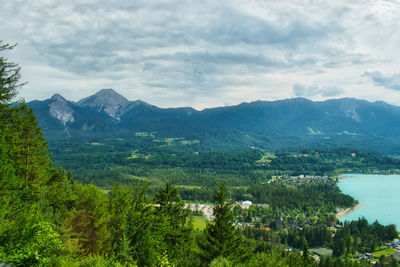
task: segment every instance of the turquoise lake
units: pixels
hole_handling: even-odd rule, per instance
[[[358,218],[364,216],[372,224],[376,219],[382,224],[395,224],[400,228],[400,175],[375,175],[353,174],[344,174],[338,185],[343,192],[353,197],[359,201],[360,205],[353,210],[349,212],[344,216],[340,218],[341,221],[348,220],[357,220]]]

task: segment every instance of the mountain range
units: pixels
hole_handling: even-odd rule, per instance
[[[391,154],[400,154],[400,107],[391,105],[381,101],[371,102],[351,98],[335,99],[323,101],[313,101],[303,98],[297,98],[274,101],[258,101],[231,106],[212,108],[199,111],[189,107],[177,108],[160,108],[140,100],[130,101],[116,92],[112,89],[102,89],[97,93],[76,102],[70,101],[57,94],[46,100],[27,103],[34,111],[46,137],[51,141],[68,139],[113,137],[133,135],[138,132],[152,132],[161,137],[191,137],[211,139],[221,142],[227,142],[234,147],[256,146],[267,149],[296,148],[314,146],[351,146],[373,150]]]

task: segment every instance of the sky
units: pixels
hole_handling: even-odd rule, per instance
[[[332,1],[298,0],[289,1],[223,0],[145,0],[141,1],[111,0],[90,0],[76,1],[58,0],[12,1],[0,0],[0,40],[17,46],[3,55],[22,67],[22,81],[28,82],[20,91],[19,96],[27,101],[47,99],[57,92],[70,100],[76,101],[93,94],[104,88],[112,88],[131,101],[139,99],[160,107],[172,107],[189,106],[199,109],[210,107],[230,105],[259,100],[274,100],[301,97],[317,100],[350,97],[372,101],[382,100],[395,105],[400,105],[400,0],[372,0]]]

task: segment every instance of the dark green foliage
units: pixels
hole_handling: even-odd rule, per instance
[[[359,218],[358,221],[345,222],[342,228],[338,230],[333,239],[333,255],[336,256],[346,255],[350,255],[354,254],[358,252],[370,252],[374,251],[377,247],[385,242],[391,241],[398,236],[395,225],[391,225],[385,226],[380,224],[376,220],[373,224],[369,224],[365,218]]]
[[[350,196],[342,194],[337,186],[333,184],[319,184],[315,185],[309,184],[302,185],[295,187],[290,187],[285,185],[269,183],[271,184],[255,185],[250,187],[247,191],[259,203],[268,203],[273,206],[283,208],[287,208],[292,209],[297,208],[304,209],[307,207],[312,207],[325,208],[330,211],[336,207],[347,207],[355,205],[355,200]]]
[[[2,56],[0,62],[0,153],[0,235],[1,244],[0,251],[0,261],[5,261],[17,265],[26,265],[47,264],[51,258],[59,256],[64,250],[62,239],[63,232],[59,231],[65,215],[65,203],[68,203],[68,198],[64,198],[69,186],[66,177],[53,167],[47,154],[47,145],[31,109],[29,109],[24,103],[11,105],[10,101],[16,93],[15,89],[18,87],[19,69],[15,64],[7,63]],[[0,51],[11,48],[9,45],[1,46]]]
[[[132,252],[132,258],[136,259],[139,266],[154,266],[159,258],[162,254],[161,245],[162,238],[159,225],[157,222],[153,207],[145,200],[145,188],[139,186],[132,196],[130,206],[127,211],[126,219],[127,223],[127,229],[126,233],[128,242]]]
[[[313,260],[307,256],[303,256],[298,252],[288,252],[283,248],[277,245],[270,245],[262,250],[258,250],[258,252],[252,255],[252,257],[242,266],[250,266],[261,267],[268,266],[266,267],[295,266],[316,266]]]
[[[0,247],[0,260],[7,263],[18,266],[24,266],[43,265],[49,262],[52,258],[64,254],[65,248],[62,238],[55,224],[48,221],[38,204],[27,207],[26,203],[24,208],[18,212],[11,211],[0,217],[0,241],[2,245]],[[4,212],[7,208],[3,203],[1,210]]]
[[[287,244],[291,246],[299,249],[303,249],[305,245],[312,247],[326,246],[330,246],[332,242],[332,237],[331,233],[326,226],[321,224],[317,226],[312,226],[306,225],[301,231],[293,227],[289,227],[287,237],[281,234],[281,238],[285,240]]]
[[[13,108],[12,114],[9,121],[13,126],[13,131],[17,133],[17,134],[10,136],[9,142],[14,144],[13,149],[10,149],[9,156],[15,163],[14,167],[18,176],[24,178],[26,188],[27,187],[33,187],[38,186],[38,183],[43,182],[51,165],[47,151],[47,144],[42,133],[40,128],[37,126],[37,122],[32,110],[28,108],[25,104],[22,104]]]
[[[306,215],[315,212],[302,195],[309,194],[314,200],[322,196],[329,200],[318,202],[319,212],[325,208],[348,204],[349,199],[344,198],[335,202],[334,196],[341,194],[333,187],[297,188],[293,191],[288,187],[267,189],[273,191],[272,196],[284,195],[275,203],[252,187],[248,190],[243,185],[251,186],[265,180],[272,173],[255,164],[262,154],[259,150],[236,151],[231,153],[186,151],[184,145],[174,152],[154,145],[152,138],[145,144],[137,142],[141,149],[136,158],[132,156],[132,147],[120,140],[115,139],[100,149],[94,151],[93,143],[68,146],[62,143],[57,149],[62,162],[76,166],[78,161],[81,167],[73,170],[81,173],[80,179],[86,182],[91,180],[98,181],[98,173],[109,187],[112,178],[127,184],[133,182],[137,185],[115,185],[109,194],[92,184],[82,185],[75,181],[61,169],[54,166],[47,153],[47,144],[32,112],[24,103],[10,104],[18,86],[19,67],[0,56],[0,262],[17,266],[208,266],[315,266],[315,262],[308,256],[307,244],[324,244],[330,240],[324,240],[326,233],[323,229],[331,219],[324,215],[315,217],[320,221],[317,227],[305,227],[298,237],[298,246],[304,248],[304,254],[286,251],[279,244],[281,238],[287,241],[291,238],[282,231],[278,233],[260,234],[259,229],[252,227],[241,229],[243,234],[253,239],[245,239],[234,225],[234,216],[245,216],[250,223],[257,214],[266,223],[275,224],[277,229],[278,218],[296,204],[288,200],[285,194],[292,193],[299,197],[300,208]],[[214,208],[214,221],[208,224],[204,233],[192,229],[190,217],[176,188],[168,182],[169,178],[178,184],[190,186],[199,180],[203,180],[201,186],[212,188],[219,181],[226,180],[239,187],[231,192],[235,198],[256,198],[271,201],[272,209],[252,208],[245,212],[239,211],[228,202],[224,183],[216,192],[216,204]],[[372,245],[364,237],[390,239],[397,235],[395,226],[384,227],[376,222],[371,227],[362,220],[344,227],[343,237],[361,235],[361,240],[366,247]],[[361,266],[356,263],[328,258],[321,260],[320,266]],[[189,197],[201,199],[214,191],[200,187],[197,196],[185,194]],[[164,185],[159,190],[142,183],[145,177]],[[393,260],[382,258],[380,264],[397,265]],[[0,52],[12,47],[0,44]],[[139,155],[149,148],[152,155]],[[346,238],[343,243],[345,252],[349,243]],[[118,149],[122,149],[121,154],[113,153]],[[149,199],[146,195],[153,195],[155,199]],[[300,220],[292,223],[306,223]],[[290,220],[285,218],[286,225]],[[166,174],[163,179],[157,179]],[[259,214],[265,212],[264,217]]]
[[[118,112],[121,116],[118,121],[104,113],[104,109],[91,109],[68,102],[74,112],[76,120],[68,124],[69,131],[73,139],[88,138],[127,137],[133,132],[156,132],[159,137],[193,137],[201,141],[201,146],[211,149],[243,149],[253,146],[270,151],[276,151],[292,149],[302,149],[310,147],[328,148],[351,147],[376,151],[387,154],[398,154],[400,146],[399,140],[400,128],[400,108],[380,102],[371,103],[364,100],[348,99],[348,98],[315,102],[301,98],[272,101],[258,101],[250,103],[245,103],[235,106],[214,108],[197,111],[191,108],[176,108],[162,109],[140,101],[131,102],[127,106],[122,105]],[[37,116],[50,140],[66,139],[72,138],[64,131],[66,127],[48,113],[50,100],[34,101],[29,104],[34,107]],[[347,110],[353,110],[354,114],[358,119],[350,118]]]
[[[320,267],[355,267],[374,266],[370,263],[365,261],[360,262],[356,261],[352,261],[348,259],[336,258],[338,259],[333,259],[330,257],[323,257],[317,266]]]
[[[124,262],[128,262],[132,263],[133,260],[131,254],[132,253],[127,234],[128,225],[127,224],[127,212],[131,205],[132,199],[132,195],[134,192],[134,187],[118,186],[114,186],[109,196],[109,210],[110,218],[109,225],[110,241],[111,251],[117,256],[120,261]]]
[[[140,266],[154,266],[163,261],[167,261],[178,266],[188,266],[192,255],[191,250],[193,242],[191,237],[192,229],[186,225],[187,214],[176,190],[170,184],[166,184],[164,188],[160,190],[155,204],[151,204],[145,197],[147,186],[140,185],[128,187],[124,186],[114,186],[110,194],[110,200],[109,211],[111,215],[109,226],[111,247],[113,252],[120,262],[129,263],[136,263]]]
[[[232,204],[227,201],[227,192],[224,184],[221,184],[216,193],[215,199],[216,201],[213,211],[214,218],[212,223],[208,223],[205,231],[205,235],[204,239],[201,239],[199,245],[202,251],[201,259],[202,258],[204,262],[210,262],[219,257],[223,257],[231,260],[234,262],[238,262],[242,261],[248,257],[250,253],[250,249],[244,246],[243,238],[239,234],[235,228],[233,220],[232,208]]]
[[[20,67],[16,64],[8,61],[6,57],[0,56],[0,106],[8,103],[15,97],[17,93],[16,89],[24,84],[19,84],[20,74]],[[12,49],[15,45],[4,44],[0,39],[0,52]]]
[[[73,208],[67,218],[67,228],[71,229],[71,237],[77,244],[83,255],[92,255],[99,254],[101,255],[108,251],[108,245],[109,235],[107,227],[110,219],[108,212],[107,201],[106,195],[93,185],[74,185],[74,191],[75,199],[73,204]]]
[[[114,187],[110,195],[110,210],[111,217],[109,230],[111,235],[111,246],[112,250],[116,256],[121,262],[130,263],[136,262],[140,266],[154,266],[161,256],[163,251],[161,250],[163,229],[158,221],[155,212],[155,208],[145,199],[145,193],[147,186],[139,185],[135,187],[118,186]]]
[[[161,222],[161,226],[163,229],[163,235],[164,249],[169,257],[171,262],[179,266],[189,266],[191,255],[191,248],[194,243],[192,236],[192,229],[190,224],[187,224],[188,218],[188,214],[184,207],[184,203],[178,193],[177,189],[170,184],[168,181],[164,187],[160,189],[156,196],[155,201],[158,205],[156,213]]]
[[[254,202],[265,202],[270,203],[269,199],[276,203],[284,203],[290,207],[303,206],[295,200],[301,199],[310,203],[315,202],[319,205],[328,202],[332,202],[333,206],[351,206],[352,198],[342,194],[333,184],[306,185],[298,186],[293,189],[278,185],[259,185],[265,182],[273,176],[283,176],[288,177],[299,173],[299,169],[303,169],[302,175],[336,175],[337,170],[350,169],[358,173],[371,173],[380,169],[382,173],[391,173],[400,166],[400,160],[377,154],[353,149],[320,149],[281,153],[277,153],[271,160],[270,164],[258,162],[265,153],[257,149],[221,151],[196,151],[200,147],[184,145],[176,141],[170,143],[150,137],[131,137],[123,139],[113,138],[58,142],[52,142],[50,148],[53,160],[57,165],[70,170],[74,178],[83,183],[92,183],[108,190],[115,184],[127,184],[139,182],[144,180],[150,182],[149,193],[155,194],[159,186],[169,181],[178,188],[178,192],[183,199],[194,201],[213,201],[213,191],[221,181],[232,187],[232,199],[237,200],[250,200]],[[313,198],[303,199],[310,192]],[[290,198],[291,193],[301,197]]]

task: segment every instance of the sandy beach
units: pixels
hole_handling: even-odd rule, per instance
[[[361,177],[353,176],[338,176],[339,180],[342,179],[358,179]]]
[[[344,210],[339,212],[336,214],[336,218],[340,218],[344,216],[347,213],[357,208],[362,204],[360,203],[358,204],[352,208],[348,208]]]

